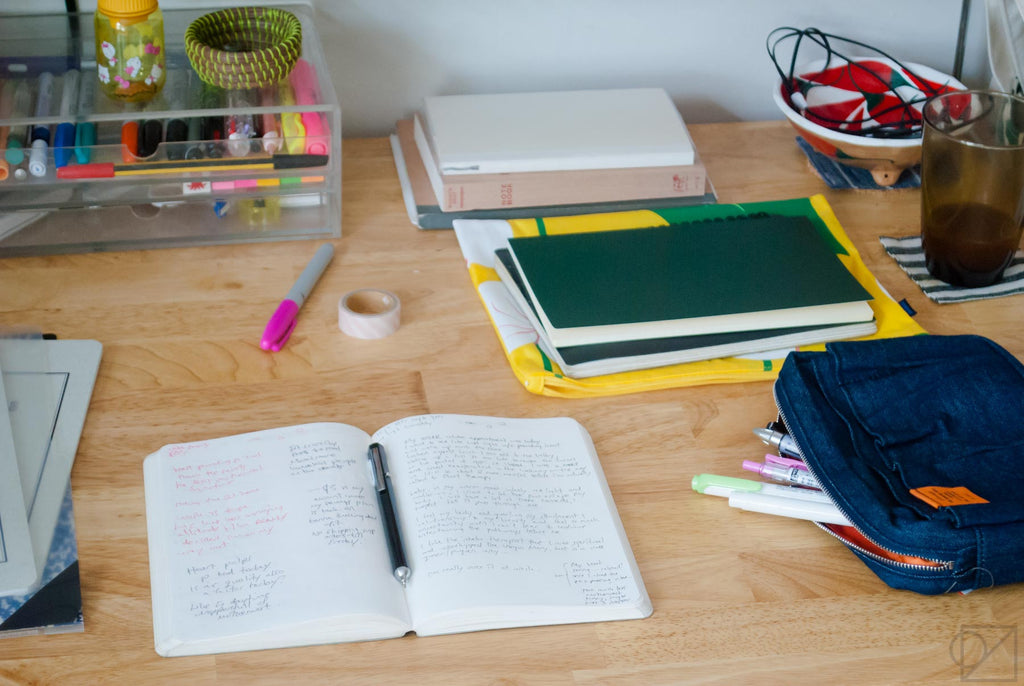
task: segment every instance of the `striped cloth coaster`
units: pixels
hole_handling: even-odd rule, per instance
[[[990,286],[978,288],[966,288],[956,287],[934,278],[927,272],[920,235],[899,238],[882,236],[880,241],[888,254],[895,260],[902,270],[910,276],[930,299],[940,304],[963,302],[972,300],[992,298],[1024,293],[1024,251],[1018,251],[1000,281]]]
[[[856,167],[841,164],[814,149],[806,140],[798,136],[796,141],[800,149],[804,152],[815,171],[831,189],[854,189],[889,190],[907,188],[919,188],[921,181],[918,167],[906,169],[892,186],[881,186],[876,183],[868,170]]]

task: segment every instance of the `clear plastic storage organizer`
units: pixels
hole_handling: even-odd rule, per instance
[[[265,88],[227,89],[206,85],[193,69],[185,52],[185,33],[192,22],[214,9],[164,10],[165,50],[165,85],[148,103],[122,103],[101,93],[98,81],[93,14],[0,16],[0,200],[0,256],[28,255],[328,237],[341,235],[341,110],[331,83],[310,5],[284,4],[273,7],[293,14],[302,26],[301,56],[287,77]]]

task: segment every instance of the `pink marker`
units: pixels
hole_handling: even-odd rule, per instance
[[[296,316],[334,255],[333,246],[328,243],[320,246],[295,283],[281,302],[268,322],[260,342],[260,347],[264,350],[276,352],[281,350],[296,327]]]
[[[289,75],[289,81],[295,96],[296,105],[316,105],[320,104],[318,80],[314,67],[306,60],[300,58]],[[305,129],[305,153],[310,154],[324,155],[329,154],[328,133],[321,112],[304,112],[300,115]]]

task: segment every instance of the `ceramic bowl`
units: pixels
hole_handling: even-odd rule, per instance
[[[904,170],[921,163],[921,131],[908,138],[876,138],[844,132],[812,121],[816,112],[822,112],[831,119],[846,119],[851,123],[840,126],[849,130],[868,130],[870,125],[861,122],[899,102],[891,91],[897,92],[906,101],[920,99],[909,114],[919,122],[924,100],[921,79],[940,92],[967,88],[953,77],[915,63],[904,63],[914,74],[909,74],[891,60],[873,57],[853,57],[851,61],[871,67],[873,71],[886,79],[884,84],[868,76],[857,77],[857,84],[851,82],[850,74],[861,73],[856,70],[846,71],[846,61],[832,58],[826,70],[826,59],[814,60],[793,71],[808,88],[801,89],[803,112],[787,96],[780,80],[774,85],[773,96],[775,103],[799,134],[817,151],[842,164],[867,169],[879,186],[892,186]],[[880,125],[888,123],[885,114],[879,114]]]

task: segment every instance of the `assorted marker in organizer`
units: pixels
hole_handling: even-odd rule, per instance
[[[36,118],[44,121],[25,127],[3,127],[4,164],[0,182],[12,175],[17,179],[51,177],[49,160],[54,158],[57,180],[90,179],[132,174],[179,174],[190,171],[231,171],[239,165],[250,170],[270,170],[326,167],[330,161],[327,146],[307,146],[303,131],[293,132],[299,145],[287,149],[317,149],[325,152],[288,154],[276,152],[285,149],[288,141],[277,115],[267,114],[257,117],[244,113],[216,116],[129,119],[123,122],[105,122],[95,123],[75,120],[74,103],[81,109],[83,101],[91,98],[91,81],[82,79],[78,70],[69,70],[61,79],[60,112],[53,112],[54,76],[48,72],[39,76],[37,93],[25,79],[3,83],[0,93],[3,118],[28,119],[34,102]],[[253,103],[240,92],[233,92],[227,101],[243,109]],[[60,121],[51,147],[51,127],[45,120],[56,114]],[[208,94],[199,106],[208,107],[225,102]],[[139,163],[156,163],[158,167],[146,167]],[[304,182],[317,177],[302,176]]]
[[[122,23],[125,32],[102,19],[102,31],[87,30],[95,18],[93,11],[76,17],[82,40],[69,40],[68,29],[75,21],[38,22],[29,15],[9,15],[2,20],[3,34],[13,40],[0,41],[0,198],[8,221],[0,221],[0,255],[50,253],[55,245],[68,252],[137,248],[166,244],[187,245],[341,236],[340,104],[330,79],[312,11],[298,5],[268,13],[290,18],[289,44],[296,52],[267,83],[242,81],[219,82],[202,78],[186,48],[185,30],[203,14],[196,8],[163,9],[165,34],[150,22],[157,0],[99,0],[99,12],[109,20],[129,6],[147,21]],[[232,42],[227,51],[237,58],[241,44]],[[97,39],[97,52],[88,44]]]

